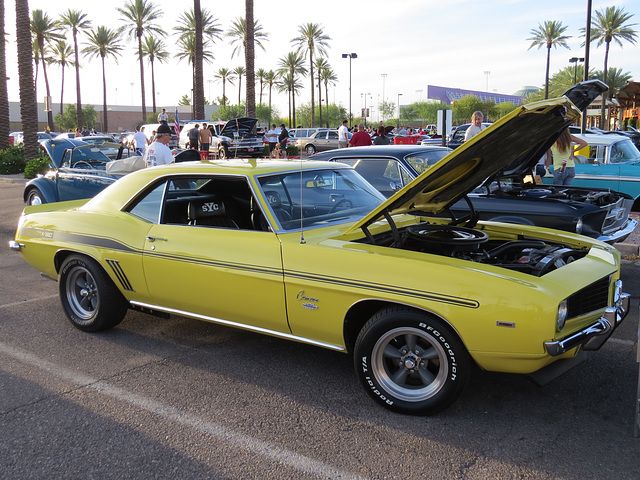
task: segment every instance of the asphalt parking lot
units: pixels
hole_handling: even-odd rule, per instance
[[[626,260],[621,271],[626,291],[632,294],[631,313],[601,350],[590,354],[586,361],[542,388],[522,376],[477,371],[460,399],[447,411],[432,417],[410,417],[389,412],[374,404],[357,383],[350,356],[180,317],[160,319],[131,311],[117,328],[97,334],[82,333],[70,325],[59,304],[56,283],[43,278],[7,247],[22,208],[22,182],[0,181],[0,265],[3,283],[0,292],[0,479],[98,478],[219,479],[409,479],[640,479],[640,439],[633,436],[638,370],[636,351],[640,289],[640,263]]]

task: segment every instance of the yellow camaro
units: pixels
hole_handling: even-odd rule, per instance
[[[580,114],[568,96],[521,107],[468,142],[387,200],[349,166],[319,162],[248,160],[185,163],[150,168],[125,176],[92,199],[26,207],[11,246],[36,268],[57,281],[64,312],[77,328],[92,332],[117,326],[130,308],[156,314],[176,314],[232,326],[345,352],[352,352],[357,373],[368,394],[384,406],[404,413],[429,414],[446,408],[458,397],[469,377],[472,363],[496,372],[531,373],[553,365],[559,359],[574,359],[580,350],[599,349],[628,311],[628,299],[619,282],[619,252],[608,245],[582,236],[523,225],[477,222],[472,212],[467,218],[427,217],[422,213],[440,214],[477,185],[521,155],[545,151],[560,131]]]

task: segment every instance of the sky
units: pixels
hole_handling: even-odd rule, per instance
[[[545,0],[450,0],[438,2],[411,0],[347,2],[334,0],[285,2],[254,0],[254,16],[268,36],[263,49],[256,48],[255,69],[277,70],[280,59],[296,48],[291,40],[299,35],[299,25],[316,22],[330,38],[327,59],[339,80],[329,91],[329,102],[349,107],[349,78],[351,69],[352,110],[357,113],[363,106],[372,107],[371,122],[379,119],[378,105],[382,100],[403,104],[427,100],[427,85],[512,94],[524,86],[543,86],[547,48],[530,48],[531,31],[547,20],[561,21],[567,28],[569,50],[561,47],[551,50],[550,74],[569,66],[569,57],[585,57],[580,30],[586,25],[588,0],[549,1]],[[156,64],[156,100],[158,107],[173,111],[181,96],[192,93],[191,65],[174,57],[177,52],[174,28],[180,15],[191,7],[191,2],[151,0],[164,13],[157,23],[170,34],[164,40],[172,58],[165,64]],[[110,105],[141,105],[140,80],[136,41],[125,39],[121,58],[107,60],[107,100]],[[93,2],[70,0],[29,0],[30,10],[40,9],[56,20],[67,9],[84,11],[95,28],[100,25],[115,28],[125,25],[117,11],[126,1]],[[634,15],[630,21],[638,32],[637,44],[610,45],[609,65],[630,73],[635,81],[640,81],[640,0],[592,0],[592,12],[615,5]],[[213,44],[214,63],[204,65],[204,94],[208,99],[222,96],[222,85],[213,78],[214,72],[223,67],[231,69],[244,64],[244,57],[231,56],[233,48],[227,37]],[[7,75],[10,101],[19,101],[17,61],[15,38],[15,2],[5,2],[5,28],[7,32]],[[81,59],[82,104],[102,105],[102,72],[99,60]],[[211,11],[220,27],[227,32],[234,20],[245,15],[245,2],[241,0],[201,0],[201,6]],[[47,69],[54,103],[59,103],[61,91],[61,68],[54,65]],[[75,74],[68,69],[65,74],[64,103],[75,103]],[[591,45],[590,68],[602,69],[604,64],[604,46]],[[287,113],[287,94],[273,90],[272,101],[282,117]],[[296,105],[310,102],[310,81],[308,77],[301,80],[304,87],[296,98]],[[151,111],[151,78],[149,64],[145,62],[146,110]],[[226,88],[231,103],[238,103],[238,84]],[[37,88],[38,101],[42,102],[45,90],[43,75],[40,71]],[[356,59],[341,58],[344,53],[357,53]],[[268,102],[265,89],[264,103]]]

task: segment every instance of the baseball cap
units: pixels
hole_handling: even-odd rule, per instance
[[[168,134],[170,135],[172,133],[170,128],[169,126],[165,124],[161,124],[158,128],[157,130],[157,134]]]

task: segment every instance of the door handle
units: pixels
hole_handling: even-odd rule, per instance
[[[167,239],[159,237],[151,236],[146,236],[146,240],[150,242],[153,242],[157,240],[162,241],[167,241]]]

